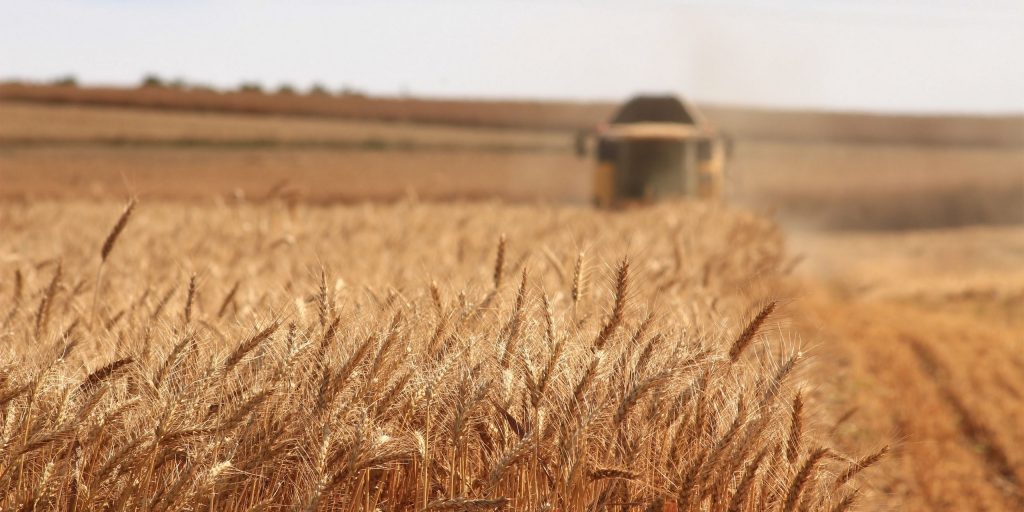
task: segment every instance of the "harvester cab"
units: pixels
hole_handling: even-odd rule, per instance
[[[701,116],[695,108],[672,96],[637,96],[623,105],[609,123],[599,125],[591,135],[594,143],[588,144],[585,135],[578,138],[576,146],[579,156],[586,156],[589,146],[595,155],[594,200],[597,205],[605,207],[652,202],[660,199],[686,197],[705,199],[720,198],[726,152],[726,143]]]

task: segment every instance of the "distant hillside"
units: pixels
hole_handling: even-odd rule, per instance
[[[587,129],[609,118],[616,108],[616,104],[592,102],[514,101],[403,98],[354,95],[292,94],[249,92],[225,92],[161,87],[123,88],[10,84],[0,84],[0,101],[13,101],[149,108],[156,109],[227,112],[266,115],[291,115],[488,127],[570,131]],[[736,138],[799,141],[838,141],[867,143],[950,144],[1012,146],[1024,146],[1024,115],[1004,116],[922,116],[770,110],[706,105],[702,108],[705,116],[723,131]]]

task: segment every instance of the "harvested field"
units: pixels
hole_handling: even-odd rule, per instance
[[[811,349],[823,377],[814,395],[849,419],[831,429],[845,439],[866,440],[882,436],[894,440],[891,459],[878,483],[886,497],[870,509],[907,510],[1019,510],[1024,479],[1024,440],[1019,426],[1024,419],[1024,382],[1021,378],[1024,348],[1024,272],[1024,230],[1021,226],[980,227],[900,232],[789,232],[789,248],[802,262],[795,273],[803,293],[792,308],[793,328],[815,344]]]

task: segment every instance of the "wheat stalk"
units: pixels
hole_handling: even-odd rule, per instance
[[[426,510],[458,510],[463,511],[503,509],[510,501],[507,497],[486,499],[486,498],[471,499],[469,498],[454,498],[450,499],[433,501],[427,504]]]
[[[736,362],[742,353],[751,343],[762,325],[775,309],[777,302],[771,301],[763,307],[751,320],[733,343],[729,352],[729,357],[732,362]]]
[[[793,404],[791,423],[786,452],[787,459],[791,464],[796,462],[799,455],[799,451],[802,431],[802,415],[803,405],[802,392],[798,391],[794,399]]]
[[[78,389],[79,393],[83,393],[87,392],[102,382],[112,377],[117,371],[134,362],[133,357],[128,357],[116,360],[100,368],[88,375],[86,379],[81,383]]]
[[[183,314],[184,322],[186,326],[191,323],[193,306],[197,290],[197,276],[193,273],[189,280],[187,295]]]
[[[115,223],[105,238],[100,250],[100,263],[97,268],[97,272],[90,318],[90,325],[94,322],[100,293],[102,288],[103,272],[106,263],[118,239],[125,228],[136,206],[136,202],[133,197],[126,205]]]
[[[747,502],[751,489],[754,485],[756,472],[767,454],[767,449],[761,449],[756,456],[747,466],[743,476],[734,493],[728,505],[728,512],[741,512]]]
[[[62,264],[58,262],[53,276],[44,293],[36,312],[34,336],[37,340],[44,331],[48,323],[52,306],[62,275]]]
[[[494,289],[499,289],[502,282],[506,255],[506,250],[507,240],[505,234],[501,234],[498,241],[493,276],[493,281]]]
[[[875,452],[865,456],[850,464],[848,468],[836,478],[833,486],[836,488],[840,487],[854,478],[857,474],[880,461],[889,451],[889,446],[884,446]]]
[[[586,280],[584,262],[585,253],[581,250],[577,256],[574,267],[571,291],[571,295],[574,308],[583,300],[585,289]]]
[[[818,448],[810,453],[798,472],[794,477],[789,486],[789,490],[782,508],[783,512],[790,512],[794,509],[801,496],[810,480],[815,469],[818,464],[830,451],[826,448]]]
[[[623,258],[616,272],[616,280],[614,300],[612,312],[595,340],[593,344],[595,350],[601,350],[621,324],[623,320],[626,305],[629,280],[629,262],[628,258]]]

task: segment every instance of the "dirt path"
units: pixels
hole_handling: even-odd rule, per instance
[[[838,448],[857,453],[883,442],[892,444],[892,454],[863,490],[863,510],[1024,510],[1024,319],[1024,279],[1012,265],[1024,261],[1024,232],[1014,227],[999,230],[961,230],[898,235],[807,235],[795,243],[807,256],[805,294],[794,305],[794,327],[815,356],[819,388],[813,392],[828,417],[821,418],[822,428],[832,430]],[[862,246],[871,250],[870,255],[857,249]]]

